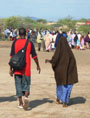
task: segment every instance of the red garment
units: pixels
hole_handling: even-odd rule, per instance
[[[31,76],[31,60],[30,53],[31,55],[31,50],[32,46],[31,48],[31,42],[29,42],[27,46],[26,53],[26,65],[24,69],[20,70],[15,70],[14,73],[16,75],[24,75],[25,73],[25,76]],[[10,50],[14,50],[15,54],[21,49],[25,46],[26,40],[27,39],[19,39],[15,42],[14,47],[15,48]],[[32,57],[33,59],[37,58],[37,55],[33,55]],[[11,55],[12,57],[12,54]]]

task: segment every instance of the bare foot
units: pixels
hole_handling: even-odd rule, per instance
[[[60,104],[60,101],[57,97],[56,102],[56,104]]]
[[[65,103],[63,103],[63,107],[67,107],[67,104]]]

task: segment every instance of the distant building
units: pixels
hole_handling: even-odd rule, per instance
[[[56,24],[56,22],[48,22],[47,25],[52,25]]]
[[[76,26],[80,26],[85,25],[85,22],[78,22],[77,21]]]

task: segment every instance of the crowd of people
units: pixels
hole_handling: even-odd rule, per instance
[[[62,35],[67,38],[68,43],[71,48],[74,49],[78,49],[76,50],[81,49],[79,50],[89,49],[90,47],[90,30],[86,36],[85,34],[85,36],[78,32],[76,32],[70,31],[66,33],[67,32],[56,31],[44,30],[40,29],[42,30],[38,30],[34,29],[35,30],[29,29],[31,30],[27,29],[27,36],[26,34],[27,38],[28,39],[32,41],[35,46],[37,42],[38,46],[38,51],[40,51],[42,47],[43,51],[47,51],[48,52],[52,50],[55,50],[56,46],[58,41]],[[4,34],[5,34],[5,38],[6,38],[10,37],[10,41],[12,41],[16,39],[17,38],[19,38],[18,31],[16,29],[12,30],[14,29],[8,30],[10,29],[5,29]]]
[[[17,33],[17,29],[10,29],[6,28],[4,31],[4,33],[5,39],[9,39],[10,37],[10,41],[12,41],[16,39],[18,34]]]
[[[85,36],[79,33],[74,32],[76,33],[69,32],[68,35],[67,39],[70,47],[72,48],[81,49],[81,50],[85,49],[89,49],[90,47],[89,48],[90,42],[90,30],[86,36]]]

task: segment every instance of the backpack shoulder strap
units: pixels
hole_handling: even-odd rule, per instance
[[[24,47],[25,51],[28,44],[29,40],[27,39]]]

